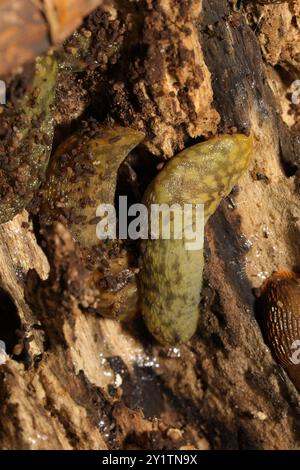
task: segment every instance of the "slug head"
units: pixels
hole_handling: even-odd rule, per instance
[[[57,220],[64,220],[76,240],[84,247],[89,248],[99,244],[96,234],[96,228],[97,220],[96,215],[97,207],[101,204],[114,204],[118,170],[121,164],[131,150],[143,140],[144,136],[141,132],[128,128],[118,127],[112,128],[105,128],[100,125],[91,124],[90,128],[84,129],[70,137],[59,146],[52,158],[48,170],[48,178],[42,190],[43,212],[47,217],[42,221],[47,224]]]
[[[253,147],[253,139],[242,134],[230,135],[225,134],[195,145],[182,151],[167,163],[146,191],[144,198],[147,204],[155,203],[180,204],[189,203],[205,205],[205,220],[214,213],[222,198],[229,194],[232,189],[248,166],[251,158]]]

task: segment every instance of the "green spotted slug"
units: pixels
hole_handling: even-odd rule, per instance
[[[173,345],[188,341],[196,331],[199,315],[199,307],[204,260],[203,255],[203,248],[196,251],[187,251],[185,245],[185,239],[163,239],[162,238],[143,240],[141,244],[142,269],[139,275],[142,313],[147,326],[154,337],[161,343],[165,345]],[[252,152],[252,138],[241,134],[219,136],[205,142],[197,144],[181,152],[169,161],[148,187],[144,195],[143,201],[149,209],[151,204],[204,204],[204,224],[217,208],[222,198],[230,192],[248,166]]]
[[[100,203],[114,205],[118,171],[120,166],[132,149],[138,145],[144,138],[144,134],[133,129],[116,126],[113,128],[103,127],[93,120],[78,132],[72,135],[59,145],[52,158],[48,167],[47,178],[40,191],[41,204],[40,219],[41,226],[46,226],[58,221],[67,226],[74,239],[78,242],[85,262],[89,264],[89,269],[83,281],[85,294],[81,302],[83,307],[102,316],[122,321],[131,320],[139,311],[138,301],[139,299],[136,275],[137,267],[131,258],[131,254],[124,245],[122,240],[99,240],[96,235],[96,227],[98,220],[96,216],[96,209]]]
[[[15,120],[13,127],[13,132],[4,127],[7,132],[6,142],[0,148],[0,175],[1,179],[0,198],[0,224],[7,222],[28,205],[32,198],[34,193],[39,187],[45,176],[52,148],[52,144],[55,123],[53,110],[58,72],[58,67],[55,58],[51,56],[44,56],[36,60],[33,80],[18,104],[17,109],[7,107],[7,112],[14,114]]]
[[[46,181],[42,188],[43,201],[42,206],[42,213],[44,218],[49,217],[50,221],[63,219],[75,239],[84,247],[89,248],[99,244],[99,240],[96,235],[96,226],[97,222],[96,213],[97,207],[102,203],[114,205],[114,201],[117,182],[117,174],[119,167],[131,150],[139,144],[144,138],[144,134],[133,129],[120,127],[106,128],[95,122],[88,127],[82,129],[68,138],[59,146],[51,159],[48,169]]]

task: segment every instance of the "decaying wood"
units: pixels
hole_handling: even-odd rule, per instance
[[[83,99],[76,88],[77,78],[69,77],[70,95],[60,101],[59,116],[66,127],[74,118],[73,109],[90,109],[95,116],[146,131],[147,137],[139,159],[168,158],[198,137],[206,137],[217,132],[252,132],[255,143],[254,157],[250,168],[230,198],[225,200],[210,221],[206,233],[206,258],[205,281],[198,333],[188,344],[170,349],[157,345],[147,332],[141,319],[125,325],[85,312],[80,303],[83,269],[81,257],[67,229],[61,223],[39,233],[38,223],[31,224],[25,211],[0,229],[1,316],[8,310],[20,321],[24,336],[20,338],[11,327],[12,344],[6,363],[0,366],[0,447],[8,449],[100,449],[111,448],[142,449],[300,449],[300,396],[286,373],[275,361],[262,336],[253,290],[274,270],[292,270],[300,266],[299,148],[297,139],[300,111],[291,103],[288,93],[290,85],[283,70],[296,78],[300,53],[299,26],[300,0],[283,4],[257,5],[247,1],[246,10],[237,10],[235,3],[222,0],[203,0],[198,8],[193,1],[162,0],[155,2],[112,3],[110,21],[101,23],[101,36],[108,30],[119,38],[120,50],[111,63],[107,60],[101,74],[89,71],[80,84],[86,93]],[[272,44],[278,23],[286,25],[284,39],[277,38],[281,52],[275,56]],[[100,10],[96,14],[97,22],[90,18],[90,25],[99,24]]]
[[[0,70],[0,77],[3,77],[28,61],[47,50],[51,45],[56,44],[64,39],[79,26],[85,16],[102,3],[103,0],[1,0],[0,5],[0,53],[1,57]]]

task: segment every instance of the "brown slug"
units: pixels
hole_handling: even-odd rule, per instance
[[[261,288],[261,304],[264,316],[263,320],[268,341],[271,346],[274,353],[280,364],[284,366],[293,365],[293,354],[295,350],[292,346],[295,340],[300,340],[300,276],[295,273],[283,272],[274,272],[271,277],[266,280]]]
[[[287,370],[288,374],[298,390],[300,390],[300,275],[292,272],[274,272],[263,284],[261,288],[260,307],[262,318],[262,324],[266,339],[274,355],[279,363]]]

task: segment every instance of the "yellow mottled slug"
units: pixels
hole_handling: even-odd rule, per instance
[[[96,211],[99,204],[103,203],[113,205],[116,191],[118,170],[121,164],[132,149],[143,140],[144,134],[132,129],[117,126],[113,128],[104,127],[92,120],[88,125],[69,137],[57,149],[51,160],[48,168],[47,179],[40,192],[42,210],[40,216],[41,225],[47,225],[59,221],[68,227],[73,237],[79,244],[85,259],[88,263],[90,272],[85,278],[85,297],[82,302],[82,306],[103,316],[123,321],[132,319],[139,312],[138,299],[138,290],[136,276],[137,267],[131,261],[130,253],[123,245],[122,240],[99,240],[96,235],[96,226],[97,222]]]
[[[12,108],[12,103],[6,112],[14,114],[15,122],[12,133],[7,127],[4,147],[0,148],[0,176],[1,180],[0,193],[0,224],[8,222],[17,214],[27,206],[32,199],[34,194],[44,179],[50,157],[55,124],[53,107],[54,105],[58,73],[58,64],[51,55],[37,58],[33,78],[25,94],[18,104],[17,109]]]
[[[160,238],[156,239],[142,240],[141,252],[143,267],[139,275],[142,313],[148,328],[155,338],[162,344],[173,345],[187,341],[196,331],[199,314],[199,307],[204,259],[203,258],[203,248],[196,251],[188,251],[185,245],[186,239],[164,239]],[[204,204],[204,224],[216,210],[222,198],[229,193],[249,164],[252,152],[252,138],[241,134],[218,136],[206,142],[197,144],[181,152],[169,161],[146,190],[143,201],[148,208],[154,204]]]
[[[47,180],[42,190],[43,196],[43,214],[51,220],[61,220],[62,215],[74,238],[84,247],[89,248],[99,243],[96,234],[95,222],[97,206],[102,203],[113,205],[117,181],[117,173],[121,164],[131,150],[143,140],[144,134],[129,128],[116,127],[112,129],[95,124],[71,136],[59,146],[52,158],[48,169]]]

